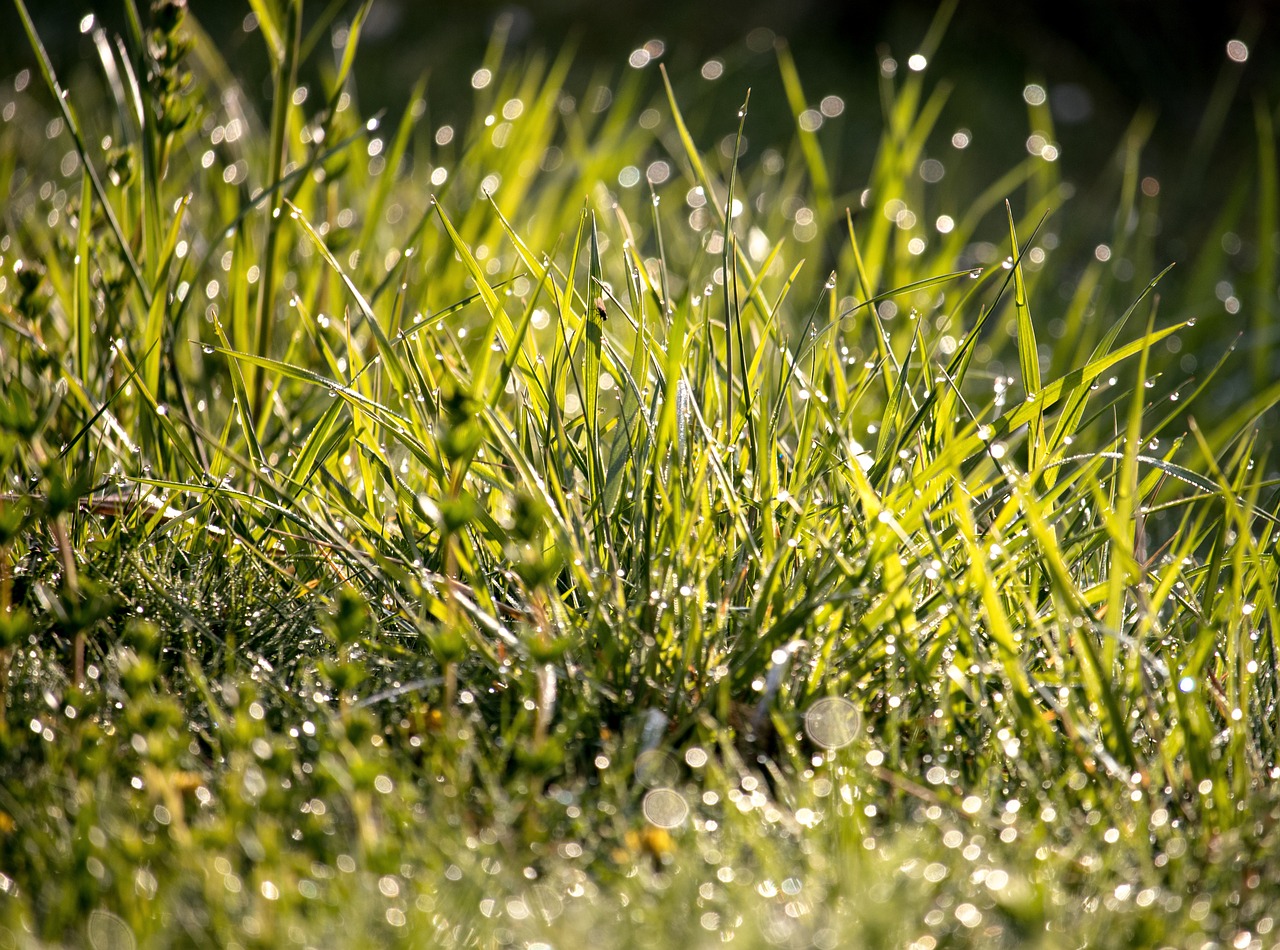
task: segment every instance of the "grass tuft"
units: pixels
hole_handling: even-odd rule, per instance
[[[750,139],[749,92],[736,116],[711,115],[665,69],[568,94],[568,58],[512,60],[495,40],[468,127],[427,129],[422,84],[394,124],[361,115],[352,64],[367,2],[317,90],[298,85],[320,36],[303,32],[302,3],[252,2],[272,72],[268,114],[180,3],[159,4],[121,40],[94,33],[102,76],[64,95],[22,2],[15,0],[54,105],[30,96],[0,133],[8,193],[0,265],[0,934],[13,943],[335,943],[520,946],[607,934],[610,943],[777,946],[1266,945],[1278,903],[1277,534],[1280,515],[1271,439],[1276,196],[1272,105],[1260,102],[1256,222],[1244,189],[1172,287],[1154,249],[1155,196],[1140,190],[1142,118],[1118,152],[1123,180],[1101,199],[1122,209],[1106,254],[1089,248],[1053,158],[1035,154],[969,193],[923,177],[949,89],[921,70],[882,79],[884,128],[873,164],[855,179],[835,160],[786,46],[776,52],[795,137],[763,146]],[[1253,226],[1259,259],[1243,356],[1221,350],[1214,300],[1222,236]],[[72,149],[54,165],[39,134],[56,115]],[[927,60],[956,4],[947,4],[921,47]]]

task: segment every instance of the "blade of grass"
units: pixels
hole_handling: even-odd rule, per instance
[[[294,89],[297,84],[298,58],[302,40],[302,0],[286,0],[284,30],[278,30],[268,12],[264,0],[251,0],[273,58],[273,88],[272,111],[268,145],[268,167],[264,187],[275,187],[282,179],[288,157],[287,129]],[[255,351],[261,357],[269,356],[273,348],[274,327],[277,321],[274,310],[276,295],[276,268],[281,221],[285,202],[284,195],[277,190],[272,198],[266,225],[266,237],[260,259],[256,325],[254,329]],[[256,413],[255,430],[267,414],[265,402],[266,377],[254,368],[247,384],[253,398],[251,412]]]
[[[1010,203],[1006,200],[1006,208],[1013,264],[1014,286],[1015,294],[1014,299],[1017,328],[1017,347],[1024,390],[1028,398],[1033,398],[1039,393],[1042,384],[1034,325],[1032,321],[1021,257]],[[1030,418],[1027,439],[1027,471],[1034,472],[1040,464],[1045,448],[1045,437],[1043,417],[1043,406]]]
[[[76,244],[75,281],[75,372],[87,390],[90,385],[90,366],[92,347],[93,302],[90,289],[90,272],[89,241],[92,224],[93,200],[92,183],[87,172],[82,175],[82,183]]]
[[[94,165],[87,151],[78,121],[70,106],[69,98],[60,87],[44,46],[35,29],[23,0],[14,0],[25,31],[36,57],[41,74],[60,111],[67,128],[72,137],[78,157],[93,186],[94,191],[115,237],[118,246],[145,306],[151,307],[151,294],[134,254],[130,242],[126,239]]]

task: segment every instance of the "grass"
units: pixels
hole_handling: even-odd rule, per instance
[[[245,89],[180,4],[130,12],[123,38],[86,25],[102,70],[65,95],[46,57],[0,133],[6,207],[0,283],[0,460],[0,944],[561,946],[586,937],[619,946],[1273,946],[1278,901],[1277,498],[1273,459],[1276,207],[1272,103],[1258,105],[1258,169],[1177,277],[1158,256],[1159,197],[1141,177],[1143,129],[1122,143],[1104,201],[1119,208],[1110,239],[1074,230],[1070,190],[1044,147],[980,190],[918,172],[944,150],[945,85],[916,70],[883,76],[884,129],[872,168],[846,182],[785,45],[776,50],[795,138],[752,142],[749,97],[727,128],[677,77],[644,69],[570,97],[567,56],[512,62],[494,42],[468,128],[429,129],[420,88],[403,116],[363,118],[351,70],[366,3],[328,64],[315,51],[331,25],[303,23],[300,2],[252,3],[274,77],[267,105]],[[1238,354],[1224,342],[1221,282],[1236,268],[1229,300],[1249,302]],[[926,61],[943,37],[948,7],[919,48]],[[1052,146],[1048,110],[1032,106],[1031,128]],[[1251,267],[1230,259],[1226,234],[1248,243]]]

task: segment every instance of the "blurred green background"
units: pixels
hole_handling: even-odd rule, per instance
[[[1276,57],[1280,10],[1265,0],[1080,0],[1068,3],[978,3],[961,1],[928,73],[955,86],[940,128],[970,128],[974,144],[965,158],[978,188],[1022,157],[1028,131],[1023,87],[1034,81],[1048,90],[1065,178],[1087,184],[1098,180],[1130,123],[1145,110],[1155,120],[1143,171],[1178,190],[1164,206],[1169,256],[1195,244],[1199,225],[1207,227],[1234,178],[1256,168],[1253,102],[1257,97],[1274,105],[1280,94],[1280,57]],[[661,60],[710,135],[730,128],[747,86],[753,89],[749,136],[775,141],[789,122],[772,49],[773,37],[786,38],[795,53],[809,95],[843,98],[847,109],[831,130],[845,187],[855,187],[868,167],[880,127],[879,62],[891,56],[903,69],[939,6],[922,0],[834,3],[817,0],[741,0],[725,4],[643,0],[554,0],[525,4],[443,0],[377,0],[363,35],[356,71],[362,111],[401,110],[412,86],[425,73],[431,122],[442,124],[470,114],[470,76],[480,63],[497,23],[506,26],[510,54],[573,47],[576,65],[571,85],[610,81],[628,68],[629,53],[653,39],[665,44]],[[70,75],[77,61],[94,70],[91,45],[79,30],[88,11],[115,31],[122,27],[122,3],[55,0],[28,4],[60,75]],[[190,0],[190,9],[240,74],[266,79],[266,58],[246,1]],[[33,61],[13,8],[7,1],[0,5],[0,75],[14,75]],[[308,26],[331,14],[339,25],[358,7],[355,0],[307,0]],[[699,70],[714,57],[725,66],[716,80],[702,80]],[[1250,53],[1243,63],[1227,57],[1227,43],[1242,40]]]

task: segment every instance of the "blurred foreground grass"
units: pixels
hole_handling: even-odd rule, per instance
[[[324,31],[303,28],[299,4],[254,3],[275,82],[266,101],[237,84],[212,39],[170,2],[114,38],[87,21],[103,79],[64,98],[47,61],[0,126],[0,183],[9,197],[0,244],[0,459],[0,945],[559,945],[589,937],[610,945],[1271,946],[1279,897],[1274,429],[1277,218],[1272,103],[1257,106],[1258,166],[1163,300],[1160,188],[1141,175],[1142,124],[1118,147],[1115,182],[1086,200],[1116,212],[1106,244],[1076,230],[1045,104],[1029,97],[1036,153],[975,193],[937,157],[962,153],[964,136],[935,128],[947,87],[928,76],[946,10],[907,69],[883,75],[884,130],[866,178],[848,192],[824,145],[841,104],[809,101],[790,53],[778,45],[779,80],[797,121],[790,141],[752,142],[747,90],[736,131],[704,144],[689,130],[714,121],[649,69],[569,95],[565,57],[506,62],[499,42],[474,77],[475,113],[468,127],[425,128],[423,100],[386,119],[360,116],[350,74],[364,7],[320,87],[298,86],[297,69]]]

